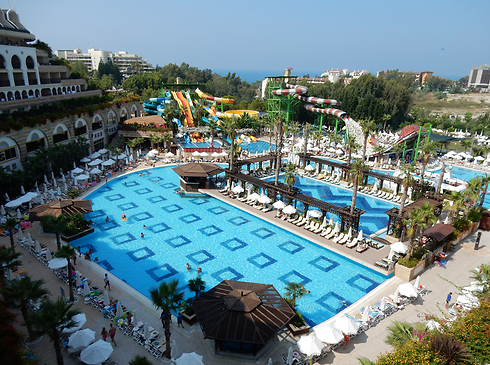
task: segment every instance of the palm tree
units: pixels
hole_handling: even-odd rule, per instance
[[[413,161],[412,164],[405,164],[401,165],[401,169],[404,173],[405,174],[402,180],[402,184],[403,190],[400,202],[400,204],[398,213],[401,217],[403,211],[408,194],[408,189],[414,185],[415,181],[413,177],[413,173],[415,172],[415,166]]]
[[[395,145],[394,144],[393,150],[394,154],[395,152],[397,156],[397,162],[399,161],[403,154],[405,147],[404,143],[400,143]]]
[[[62,298],[58,298],[56,302],[47,299],[42,302],[38,310],[29,314],[29,321],[34,330],[34,336],[48,335],[52,342],[55,350],[58,365],[64,365],[62,350],[61,352],[62,344],[61,337],[62,331],[66,328],[73,328],[76,324],[73,320],[74,316],[81,312],[77,309],[72,309],[73,303],[68,303]]]
[[[383,155],[383,153],[387,150],[385,149],[387,148],[380,144],[378,144],[374,146],[373,150],[376,156],[382,155],[381,156],[381,160]]]
[[[208,119],[208,127],[210,128],[211,140],[211,146],[213,149],[214,145],[214,136],[216,135],[218,127],[219,127],[218,123],[213,118],[209,118],[211,119]]]
[[[136,355],[129,363],[129,365],[152,365],[153,363],[149,361],[149,359],[145,356]]]
[[[14,247],[6,248],[0,247],[0,283],[3,288],[5,281],[5,272],[8,270],[21,265],[20,257],[23,254],[15,252]]]
[[[173,134],[170,132],[166,132],[162,134],[162,139],[164,143],[164,146],[165,150],[168,150],[168,143],[172,141],[173,137]]]
[[[354,136],[348,136],[347,140],[346,141],[347,159],[347,163],[348,165],[351,161],[352,152],[358,149],[360,146],[361,145],[357,144]]]
[[[291,306],[292,306],[294,310],[296,306],[296,301],[308,293],[307,292],[303,285],[301,283],[287,282],[287,286],[284,288],[285,292],[285,298]]]
[[[8,218],[4,224],[3,225],[4,229],[8,231],[9,233],[10,243],[12,248],[15,250],[14,234],[15,228],[16,230],[19,223],[20,222],[16,219],[12,218]]]
[[[481,197],[479,205],[481,211],[485,198],[486,192],[488,191],[488,187],[490,183],[490,175],[486,174],[484,176],[480,176],[481,182],[483,186]]]
[[[281,153],[283,145],[284,127],[285,116],[282,114],[276,114],[274,121],[273,120],[274,126],[274,130],[276,138],[276,146],[275,150],[276,154],[276,158],[275,185],[277,186],[279,181],[279,177],[281,165],[282,153]]]
[[[422,161],[422,167],[420,176],[421,176],[422,180],[425,172],[425,169],[430,159],[430,158],[434,156],[440,144],[436,141],[432,141],[427,138],[426,138],[421,145],[419,149],[419,155]]]
[[[352,204],[351,202],[350,214],[353,215],[355,209],[357,194],[358,186],[360,181],[362,181],[365,172],[369,171],[369,166],[363,163],[362,159],[357,159],[350,165],[351,169],[349,172],[352,179],[353,185]]]
[[[7,286],[3,288],[3,292],[4,296],[15,308],[19,308],[24,318],[29,335],[30,338],[33,339],[33,329],[28,319],[30,301],[35,301],[39,299],[44,295],[49,293],[48,290],[40,287],[45,283],[43,279],[33,280],[28,276],[24,276],[20,281],[14,280],[10,282]]]
[[[42,219],[42,225],[47,228],[51,232],[55,233],[58,251],[61,247],[61,235],[64,231],[68,225],[69,221],[65,214],[62,214],[56,217],[52,215],[45,215]]]
[[[490,276],[490,265],[486,264],[482,264],[479,266],[479,270],[477,269],[469,271],[473,274],[470,278],[475,280],[479,282],[481,284],[486,285],[487,281],[487,280]]]
[[[418,338],[415,333],[418,330],[424,330],[425,326],[421,323],[416,323],[413,325],[407,322],[393,321],[391,325],[388,326],[388,331],[389,333],[385,341],[387,343],[396,348],[402,346],[408,342],[417,340]]]
[[[286,166],[284,176],[284,181],[288,186],[288,188],[291,192],[292,187],[293,187],[296,180],[296,167],[295,165],[291,163]]]
[[[160,143],[163,142],[163,138],[162,134],[150,133],[147,135],[151,142],[151,147],[153,150],[154,146],[155,144],[157,149],[158,148]]]
[[[371,118],[369,118],[366,120],[361,122],[361,124],[363,131],[364,138],[362,154],[362,161],[365,161],[365,158],[368,140],[369,135],[375,131],[377,126]]]
[[[220,126],[223,131],[228,137],[230,139],[231,149],[229,167],[230,171],[232,171],[233,167],[234,156],[235,142],[236,132],[237,126],[236,119],[234,118],[223,118],[221,121]]]
[[[308,141],[309,135],[309,131],[310,131],[312,126],[308,123],[305,123],[304,127],[303,125],[303,135],[304,141],[303,148],[303,152],[306,156],[307,150]],[[306,160],[304,160],[304,164],[306,165]]]
[[[75,253],[75,249],[71,246],[69,244],[65,244],[67,245],[64,245],[55,253],[55,257],[59,258],[63,258],[67,259],[68,265],[67,269],[68,273],[68,281],[70,296],[70,301],[74,303],[73,284],[72,276],[71,274],[73,271],[71,263],[71,259],[72,259]]]
[[[196,300],[198,297],[200,292],[204,291],[205,289],[205,285],[206,283],[202,280],[200,276],[198,276],[194,279],[189,279],[187,285],[189,289],[190,290],[195,293]]]
[[[450,218],[451,223],[456,215],[457,216],[458,216],[460,211],[461,211],[466,208],[465,207],[464,202],[465,198],[463,194],[460,192],[455,191],[451,191],[448,196],[448,200],[443,203],[443,209],[448,210],[449,210]]]
[[[323,137],[324,134],[322,130],[315,130],[312,134],[312,138],[315,142],[315,146],[318,146],[320,142]]]
[[[153,303],[157,308],[161,309],[164,315],[165,320],[164,331],[165,329],[166,348],[166,352],[165,356],[170,359],[170,351],[171,349],[170,344],[171,334],[170,329],[171,317],[171,313],[177,310],[182,299],[184,294],[183,292],[177,292],[178,280],[173,280],[168,283],[162,282],[159,287],[154,289],[150,290],[150,297]]]
[[[472,179],[467,182],[467,189],[463,191],[463,195],[468,198],[472,207],[472,208],[476,207],[478,200],[481,199],[481,194],[483,187],[482,179],[479,176]]]
[[[466,152],[468,148],[470,148],[472,144],[472,140],[469,138],[467,139],[461,140],[460,143],[461,147],[464,148],[464,152]]]
[[[300,133],[300,127],[299,122],[295,121],[290,121],[292,122],[288,123],[287,130],[287,134],[291,134],[293,138],[292,143],[293,147],[295,144],[295,135]]]
[[[436,222],[437,218],[434,213],[434,209],[428,202],[424,202],[421,206],[414,209],[408,213],[408,219],[403,220],[403,224],[409,227],[407,231],[407,235],[409,238],[406,257],[405,258],[407,263],[409,262],[411,257],[413,253],[413,243],[415,239],[419,234],[419,232],[422,228],[426,228]]]
[[[383,122],[383,130],[386,131],[386,128],[387,122],[393,117],[389,114],[383,114],[382,118],[381,119]]]

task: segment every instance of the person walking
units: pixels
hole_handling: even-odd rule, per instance
[[[447,295],[445,308],[448,309],[448,306],[452,298],[452,292],[451,292]]]
[[[182,316],[181,313],[178,313],[177,318],[178,327],[182,326],[180,327],[184,328],[182,320]]]
[[[101,335],[104,341],[106,341],[106,340],[108,336],[108,332],[105,327],[103,327],[101,333]]]
[[[111,290],[110,283],[108,276],[108,275],[106,272],[104,279],[104,284],[105,282],[104,288],[108,287],[109,290]]]
[[[117,328],[113,327],[112,323],[110,324],[109,335],[110,337],[115,346],[117,346],[117,345],[114,339],[115,337],[116,329]]]

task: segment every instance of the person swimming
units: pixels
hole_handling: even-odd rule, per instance
[[[197,267],[197,272],[198,274],[202,273],[202,269],[199,267]]]
[[[191,265],[190,267],[189,263],[186,263],[186,268],[189,272],[191,269]]]
[[[141,233],[140,236],[142,238],[144,238],[144,233]]]
[[[121,217],[122,220],[124,221],[128,220],[126,213],[123,213]]]

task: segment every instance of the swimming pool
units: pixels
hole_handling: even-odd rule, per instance
[[[360,229],[362,229],[364,234],[372,234],[387,226],[388,222],[388,216],[384,213],[390,209],[397,206],[396,204],[364,194],[358,193],[356,200],[356,207],[367,211],[361,216],[360,223]],[[324,200],[342,207],[351,205],[352,197],[352,190],[333,185],[314,179],[298,176],[294,186],[302,189],[302,193],[306,194],[318,199]],[[327,213],[328,220],[331,215],[333,219],[338,221],[338,216]],[[302,203],[298,202],[298,208],[304,209]],[[267,181],[273,181],[275,178],[268,178]]]
[[[92,201],[94,211],[86,216],[94,221],[95,233],[71,242],[74,247],[80,246],[83,253],[93,245],[93,258],[98,257],[98,264],[115,275],[147,297],[150,288],[156,287],[162,280],[179,279],[179,289],[185,290],[187,298],[192,295],[186,286],[188,280],[195,277],[197,265],[203,269],[201,276],[206,283],[207,290],[226,279],[259,282],[273,284],[282,295],[288,281],[300,282],[311,292],[299,301],[298,308],[312,325],[322,322],[344,309],[341,302],[352,303],[385,281],[388,277],[306,240],[217,199],[206,196],[184,196],[174,193],[179,185],[179,178],[168,166],[150,170],[141,177],[135,172],[110,181],[87,197]],[[128,220],[123,222],[120,217],[123,212],[127,214]],[[185,265],[188,261],[194,269],[188,272]],[[144,233],[144,238],[140,238],[140,233]],[[107,223],[106,216],[111,218]]]
[[[211,148],[211,143],[205,142],[181,142],[182,147],[187,148]],[[213,141],[213,148],[221,148],[222,146],[219,142],[215,141]]]

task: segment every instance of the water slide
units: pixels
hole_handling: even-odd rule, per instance
[[[195,91],[199,96],[200,98],[218,103],[231,104],[235,104],[236,102],[236,100],[228,98],[221,98],[212,96],[204,93],[198,88],[197,87]]]
[[[173,118],[172,121],[173,122],[176,124],[177,124],[178,127],[183,127],[183,126],[179,119],[175,118]]]
[[[194,99],[194,104],[203,108],[207,111],[216,122],[219,122],[219,119],[216,114],[216,110],[200,104],[199,101],[195,100]]]
[[[162,115],[164,109],[167,104],[170,104],[171,97],[170,93],[166,92],[166,97],[151,98],[145,101],[143,101],[144,111],[152,115]]]
[[[195,108],[193,104],[192,99],[191,99],[189,91],[186,91],[185,94],[186,99],[189,105],[193,116],[195,116]]]
[[[180,91],[176,92],[172,91],[172,95],[177,102],[180,108],[184,110],[185,112],[184,126],[187,127],[194,127],[194,124],[191,110],[186,98],[184,97]]]

